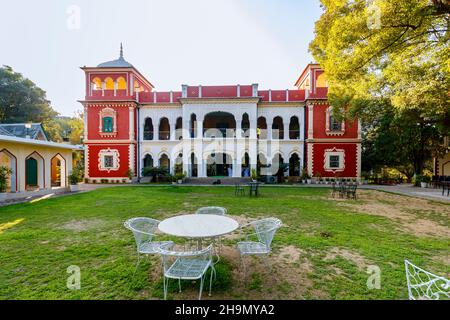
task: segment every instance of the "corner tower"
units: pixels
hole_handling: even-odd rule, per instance
[[[153,89],[153,85],[131,64],[124,59],[123,48],[121,44],[119,59],[100,64],[96,67],[84,67],[80,68],[85,72],[85,99],[79,102],[84,106],[84,119],[85,125],[84,134],[85,156],[85,178],[90,182],[99,182],[103,181],[114,182],[122,182],[129,181],[129,173],[136,177],[137,140],[138,134],[137,119],[140,94],[150,93]]]

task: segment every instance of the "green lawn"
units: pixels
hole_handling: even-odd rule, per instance
[[[365,190],[357,202],[333,200],[329,196],[329,189],[264,187],[260,198],[235,198],[234,188],[222,187],[213,188],[168,186],[164,187],[119,187],[0,208],[0,299],[153,299],[162,297],[162,283],[156,258],[143,262],[133,277],[136,258],[134,241],[130,232],[123,227],[123,222],[130,217],[145,216],[161,219],[184,213],[193,213],[198,207],[212,205],[227,207],[230,216],[239,216],[241,222],[263,217],[277,216],[285,224],[276,236],[271,260],[273,271],[267,270],[262,262],[254,258],[250,264],[250,274],[246,282],[242,281],[238,257],[234,249],[235,237],[227,238],[222,261],[218,267],[218,278],[213,287],[213,298],[224,299],[407,299],[404,258],[442,275],[449,275],[450,220],[450,205]],[[81,267],[81,290],[72,291],[66,288],[67,268],[72,265]],[[366,272],[369,265],[377,265],[381,271],[381,290],[369,290],[366,284],[369,276]],[[178,294],[175,283],[169,299],[196,298],[196,283],[183,283],[183,294]]]

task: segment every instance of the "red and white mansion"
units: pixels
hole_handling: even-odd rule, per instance
[[[299,176],[305,167],[310,176],[356,178],[360,177],[361,163],[361,128],[358,120],[339,122],[333,119],[331,106],[327,102],[327,81],[323,70],[316,64],[309,64],[300,75],[293,90],[261,90],[258,84],[223,86],[196,86],[182,85],[182,91],[156,92],[154,85],[132,65],[125,60],[122,50],[119,59],[101,64],[96,67],[83,67],[86,77],[86,96],[82,102],[85,112],[85,143],[86,178],[91,181],[110,180],[114,181],[127,179],[129,173],[136,177],[141,177],[143,167],[164,167],[173,173],[181,168],[190,177],[204,178],[213,176],[248,177],[253,167],[263,175],[276,174],[277,163],[289,163],[289,176]]]

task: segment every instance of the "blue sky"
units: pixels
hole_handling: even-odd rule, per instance
[[[32,80],[45,91],[54,108],[63,115],[71,115],[82,106],[76,101],[84,97],[84,76],[79,66],[93,66],[117,58],[119,54],[119,44],[123,41],[125,58],[136,67],[153,83],[158,91],[181,90],[181,84],[199,85],[238,84],[259,83],[262,89],[283,89],[292,88],[294,82],[305,65],[313,60],[308,51],[309,42],[313,39],[314,23],[322,13],[318,0],[132,0],[125,1],[107,0],[44,0],[40,1],[16,0],[1,3],[0,37],[2,41],[0,52],[0,65],[8,65]],[[79,29],[71,9],[73,5],[80,9]]]

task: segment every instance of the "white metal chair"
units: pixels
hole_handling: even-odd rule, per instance
[[[205,214],[216,215],[225,216],[227,213],[227,209],[220,207],[203,207],[205,208],[201,208],[196,211],[196,214]]]
[[[159,252],[162,257],[164,273],[164,297],[165,301],[167,298],[169,279],[178,279],[179,286],[179,290],[181,293],[181,280],[200,280],[200,285],[199,300],[201,300],[206,274],[209,268],[211,268],[210,289],[209,294],[211,297],[212,284],[213,276],[215,272],[214,266],[212,260],[212,244],[209,247],[203,250],[199,251],[183,252],[169,251],[165,248],[160,248]]]
[[[408,288],[409,300],[438,300],[442,298],[446,299],[450,298],[450,280],[440,276],[433,274],[414,265],[407,260],[405,260],[406,275]]]
[[[134,236],[137,248],[138,256],[138,260],[136,266],[135,273],[139,265],[141,258],[141,254],[146,255],[150,255],[159,254],[160,247],[170,248],[175,244],[171,241],[166,241],[158,242],[152,241],[156,230],[160,221],[153,219],[152,218],[140,218],[135,218],[128,220],[123,225],[132,232]]]
[[[249,234],[245,234],[245,241],[238,242],[237,247],[239,251],[243,268],[244,274],[244,279],[246,274],[246,268],[245,264],[244,257],[250,255],[264,256],[264,255],[268,256],[271,252],[271,245],[276,232],[280,228],[282,224],[281,220],[274,218],[270,218],[266,219],[260,220],[245,225],[240,228],[242,234],[247,227],[252,227],[254,232]],[[268,260],[264,260],[264,261],[270,269],[270,263],[269,265]],[[252,238],[256,240],[252,242]]]
[[[217,207],[211,206],[213,207],[205,207],[201,208],[196,211],[196,214],[206,214],[224,216],[227,214],[227,209],[222,207]],[[222,249],[222,241],[221,237],[218,237],[218,245],[219,247],[218,254],[220,254]],[[215,239],[211,239],[211,241],[215,248],[216,243]],[[218,260],[216,263],[218,263],[219,259]]]

